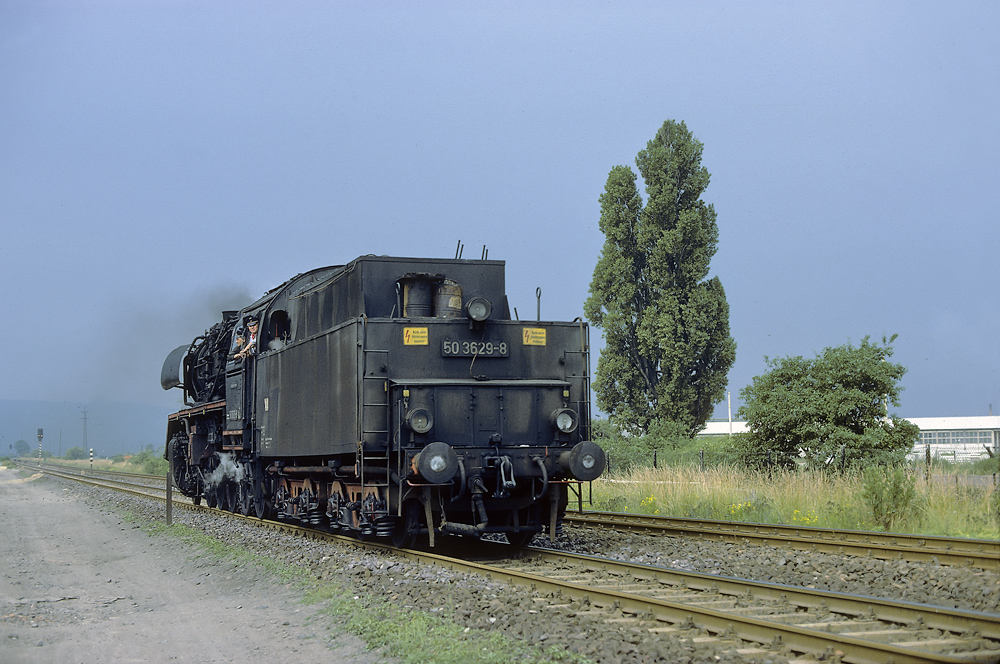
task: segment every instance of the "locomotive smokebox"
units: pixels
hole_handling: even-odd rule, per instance
[[[178,347],[169,354],[164,362],[161,372],[161,386],[165,391],[175,387],[183,386],[182,362],[190,346],[184,345]]]

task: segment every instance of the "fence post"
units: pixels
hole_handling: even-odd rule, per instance
[[[931,466],[931,457],[930,446],[928,443],[925,448],[925,481],[929,482]]]
[[[700,469],[703,474],[705,470],[704,449],[700,449],[699,451],[700,465]]]
[[[168,526],[172,525],[172,477],[169,469],[166,473],[166,525]]]
[[[653,449],[653,468],[657,470],[657,450]]]

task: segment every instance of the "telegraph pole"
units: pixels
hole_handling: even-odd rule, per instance
[[[82,417],[83,421],[83,448],[87,450],[87,424],[88,412],[85,406],[84,408]]]

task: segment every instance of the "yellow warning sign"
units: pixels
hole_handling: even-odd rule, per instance
[[[403,339],[404,345],[419,345],[426,346],[429,342],[428,327],[404,327],[403,332]]]
[[[522,337],[523,345],[534,346],[546,346],[546,328],[530,328],[526,327],[522,329]]]

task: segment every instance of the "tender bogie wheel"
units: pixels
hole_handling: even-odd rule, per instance
[[[287,512],[287,507],[290,496],[287,488],[283,485],[279,485],[276,490],[274,503],[276,519],[284,522],[289,520],[289,516]]]

